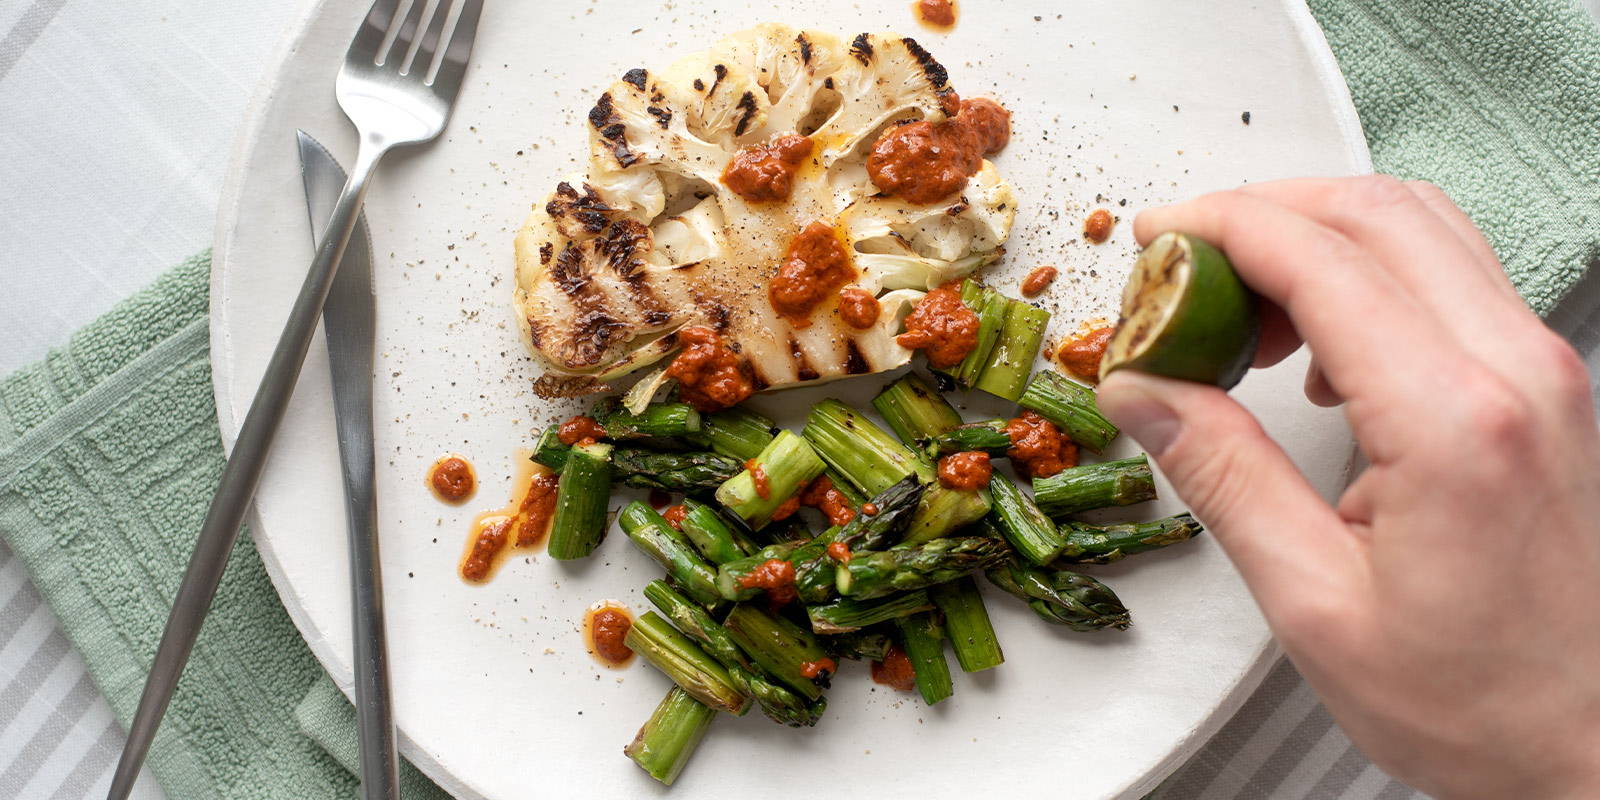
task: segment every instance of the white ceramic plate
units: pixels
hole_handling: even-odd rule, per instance
[[[581,169],[584,115],[599,91],[631,66],[658,67],[747,25],[770,20],[841,33],[894,29],[917,37],[945,64],[962,95],[994,94],[1015,112],[1015,137],[997,162],[1022,200],[1008,255],[989,280],[1010,290],[1029,268],[1048,262],[1064,269],[1049,298],[1057,334],[1113,312],[1113,301],[1134,252],[1128,220],[1139,209],[1250,180],[1367,172],[1367,152],[1343,82],[1310,15],[1297,0],[1076,3],[967,0],[954,34],[920,30],[902,0],[841,4],[772,1],[535,3],[488,2],[471,72],[449,131],[432,147],[393,155],[368,198],[380,315],[377,401],[380,513],[396,701],[404,753],[454,794],[468,798],[615,797],[664,792],[619,753],[660,698],[668,681],[644,664],[609,672],[586,655],[579,631],[584,608],[606,597],[644,608],[638,589],[658,571],[615,532],[591,561],[568,566],[539,555],[510,562],[489,586],[465,586],[454,571],[473,512],[505,503],[516,449],[560,412],[529,393],[534,372],[520,345],[510,305],[513,233],[558,178]],[[757,714],[719,720],[672,794],[814,798],[829,777],[847,775],[853,791],[874,797],[947,796],[959,787],[1051,787],[1064,797],[1137,797],[1191,754],[1256,685],[1275,652],[1261,617],[1213,539],[1207,538],[1098,571],[1134,611],[1131,631],[1078,636],[1048,627],[996,592],[989,602],[1009,661],[987,675],[956,675],[957,695],[937,708],[872,686],[860,664],[844,669],[823,724],[802,732],[773,725]],[[302,126],[349,160],[354,136],[333,101],[332,80],[365,1],[308,2],[303,25],[254,102],[222,199],[212,293],[213,355],[220,424],[230,446],[311,254],[292,131]],[[326,354],[315,345],[259,494],[252,532],[286,606],[317,656],[347,692],[351,677],[346,557]],[[1252,376],[1238,391],[1326,494],[1340,488],[1350,447],[1339,414],[1312,410],[1299,396],[1299,363]],[[465,452],[478,465],[482,488],[464,508],[440,505],[424,487],[424,470],[443,451]],[[882,381],[868,378],[758,400],[758,404],[791,424],[812,398],[831,393],[861,405]],[[1092,248],[1077,240],[1083,214],[1101,205],[1123,217],[1110,244]],[[1171,514],[1181,507],[1167,499],[1139,513]]]

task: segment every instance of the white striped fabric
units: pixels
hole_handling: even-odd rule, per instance
[[[216,197],[235,125],[298,0],[235,0],[225,3],[169,0],[117,3],[89,0],[0,0],[0,153],[0,187],[27,204],[10,203],[0,218],[0,238],[7,246],[6,290],[0,296],[0,374],[28,363],[173,263],[209,245]],[[78,798],[103,796],[124,735],[11,552],[0,545],[0,798]],[[1290,665],[1284,662],[1212,741],[1151,796],[1154,800],[1293,800],[1400,800],[1421,796],[1380,772],[1350,744]],[[1588,281],[1550,320],[1600,366],[1600,281]],[[155,782],[145,779],[134,795],[143,800],[163,797]],[[1599,17],[1600,0],[1584,0]]]

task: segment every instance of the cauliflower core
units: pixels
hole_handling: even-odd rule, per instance
[[[659,73],[634,68],[602,95],[589,113],[591,154],[588,175],[560,183],[546,203],[536,206],[517,238],[516,302],[533,352],[547,369],[547,386],[609,380],[650,364],[684,347],[681,329],[708,327],[743,361],[756,390],[892,369],[907,362],[912,352],[894,341],[902,320],[927,291],[998,259],[1014,217],[1015,197],[989,161],[983,161],[958,192],[917,202],[880,193],[867,172],[869,152],[884,130],[901,123],[942,123],[959,105],[943,68],[911,38],[863,33],[846,45],[828,34],[772,24],[737,33]],[[835,236],[848,265],[829,271],[826,290],[804,299],[805,313],[797,315],[780,275],[796,241],[806,232]],[[839,314],[840,294],[859,299],[862,292],[877,299],[878,313],[865,328],[849,324]],[[758,189],[734,192],[737,176]]]

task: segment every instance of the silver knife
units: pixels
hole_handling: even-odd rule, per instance
[[[323,309],[324,330],[330,358],[337,432],[345,491],[352,584],[354,691],[360,738],[362,796],[367,800],[393,800],[399,797],[396,743],[388,669],[376,511],[372,392],[375,327],[375,301],[372,289],[370,234],[363,216],[348,246]],[[302,175],[312,230],[311,244],[321,240],[345,180],[344,171],[324,147],[304,131],[296,131]]]

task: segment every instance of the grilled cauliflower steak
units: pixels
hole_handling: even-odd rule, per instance
[[[517,281],[515,299],[532,351],[556,384],[584,377],[607,381],[658,361],[681,347],[678,331],[691,326],[710,327],[745,362],[755,390],[888,370],[906,363],[912,353],[895,342],[901,319],[927,290],[966,275],[999,257],[1016,212],[1011,188],[985,160],[960,192],[935,203],[918,205],[880,194],[867,174],[868,152],[883,131],[909,121],[944,122],[959,106],[944,69],[912,39],[889,34],[862,34],[846,44],[827,34],[768,24],[729,36],[710,50],[684,58],[662,72],[632,69],[602,94],[588,115],[591,151],[587,175],[563,180],[545,203],[536,205],[516,239]],[[849,276],[801,318],[776,311],[768,293],[791,244],[804,229],[818,221],[832,228],[850,256]],[[723,173],[740,152],[795,135],[810,137],[809,149],[793,168],[786,200],[752,201],[724,184]],[[838,291],[859,287],[877,297],[881,313],[869,327],[856,329],[840,318]]]

